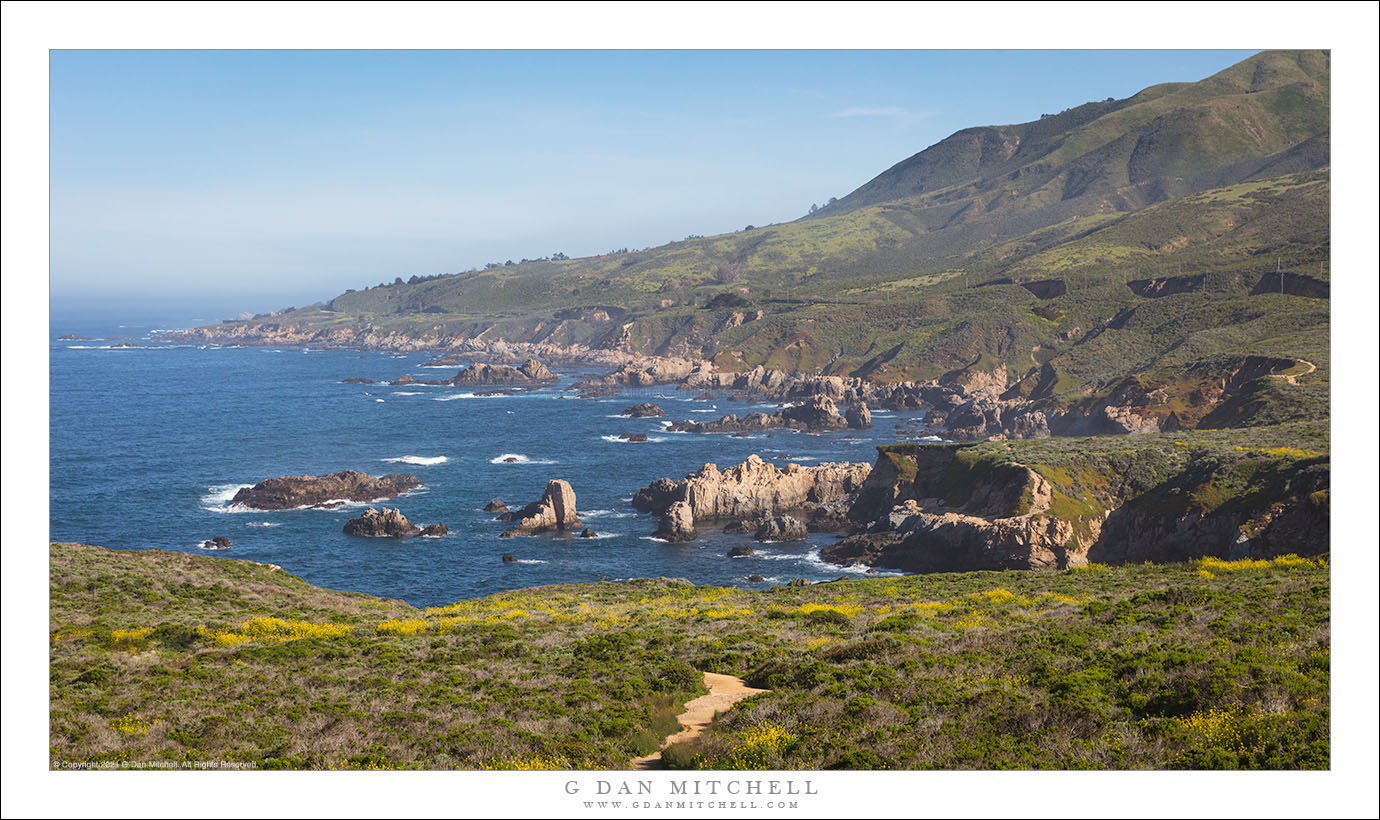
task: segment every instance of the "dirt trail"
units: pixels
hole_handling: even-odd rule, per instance
[[[661,745],[662,749],[671,744],[689,740],[698,736],[708,727],[716,716],[746,698],[769,690],[748,687],[742,679],[734,676],[705,672],[704,683],[709,693],[688,702],[685,706],[685,711],[677,717],[682,730],[667,737]],[[661,750],[650,755],[633,759],[629,768],[636,770],[659,769],[663,767]]]
[[[1305,365],[1309,368],[1304,372],[1290,375],[1282,374],[1270,374],[1277,378],[1281,378],[1291,385],[1297,386],[1297,379],[1302,376],[1310,374],[1317,369],[1316,365],[1305,360],[1299,359],[1295,363]]]

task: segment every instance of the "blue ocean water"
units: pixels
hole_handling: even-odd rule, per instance
[[[726,468],[754,453],[777,464],[875,460],[875,445],[896,440],[892,427],[914,414],[878,412],[871,431],[814,435],[782,431],[756,438],[668,433],[660,420],[617,417],[626,406],[646,400],[659,404],[675,419],[704,419],[776,406],[749,402],[695,401],[692,393],[661,387],[630,390],[612,399],[576,399],[569,385],[598,371],[554,368],[562,378],[554,387],[512,396],[482,397],[454,387],[341,384],[349,376],[391,381],[404,374],[433,379],[454,375],[455,368],[423,369],[433,355],[253,347],[206,347],[161,341],[152,326],[54,325],[50,352],[51,427],[50,538],[127,549],[153,548],[200,553],[200,543],[217,535],[231,539],[232,550],[204,554],[274,563],[318,586],[396,598],[421,606],[543,584],[664,576],[751,589],[799,579],[824,580],[852,572],[820,561],[819,550],[836,536],[814,534],[808,542],[765,544],[703,528],[701,538],[682,545],[651,540],[657,522],[628,503],[636,490],[661,477],[680,478],[709,461]],[[382,504],[399,507],[416,524],[446,523],[452,535],[437,539],[373,539],[345,536],[341,527],[367,505],[321,510],[231,512],[227,504],[236,489],[278,475],[320,474],[342,470],[415,473],[426,487]],[[535,500],[553,477],[572,482],[581,516],[599,539],[544,535],[500,540],[505,526],[480,509],[494,497],[516,507]],[[756,556],[729,559],[727,551],[740,543],[754,546]],[[646,444],[617,441],[623,432],[648,433]],[[91,340],[55,340],[66,333],[97,337]],[[512,553],[519,563],[502,564],[503,553]]]

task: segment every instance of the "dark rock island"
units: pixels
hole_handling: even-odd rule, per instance
[[[329,502],[347,501],[371,502],[394,497],[422,486],[421,480],[412,474],[391,474],[376,478],[358,471],[347,470],[319,476],[286,476],[268,479],[238,491],[232,499],[231,505],[260,510],[280,510],[323,505]]]

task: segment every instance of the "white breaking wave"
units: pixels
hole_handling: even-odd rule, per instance
[[[648,540],[661,543],[671,543],[665,539],[659,538],[652,536],[641,536],[639,540]]]
[[[615,511],[602,509],[595,509],[597,510],[583,511],[579,513],[581,518],[625,518],[636,517],[637,513]]]
[[[628,439],[621,438],[613,435],[603,435],[599,437],[603,440],[614,443],[641,443],[662,442],[666,440],[664,437],[648,436],[645,442],[634,442]]]
[[[406,456],[380,459],[384,462],[395,463],[402,463],[421,466],[428,466],[447,462],[449,457],[443,456],[428,457],[408,455]]]
[[[226,484],[224,485],[215,485],[207,488],[207,493],[201,496],[200,500],[202,508],[212,512],[222,513],[246,512],[250,509],[240,506],[231,506],[230,501],[240,489],[252,487],[252,484]]]
[[[422,391],[394,391],[391,395],[402,396],[409,396],[422,395]]]
[[[459,394],[452,394],[444,396],[434,397],[431,400],[438,401],[452,401],[460,399],[465,399],[478,398],[482,399],[499,398],[503,396],[499,395],[490,395],[480,396],[474,393],[461,393]]]
[[[490,463],[495,464],[513,463],[522,464],[532,464],[547,465],[559,463],[557,461],[544,459],[533,459],[523,454],[511,453],[504,453],[490,460]]]
[[[803,557],[804,563],[822,572],[861,575],[884,576],[896,576],[905,575],[901,572],[877,569],[874,573],[873,568],[860,564],[849,566],[845,566],[824,561],[820,556],[820,549],[815,548]]]
[[[380,403],[386,402],[385,401],[385,400],[381,398],[375,398],[374,401]]]
[[[268,522],[248,522],[247,526],[259,528],[265,528],[282,526],[280,523]]]
[[[544,564],[549,563],[545,560],[539,559],[517,559],[510,563],[524,564],[529,565]]]

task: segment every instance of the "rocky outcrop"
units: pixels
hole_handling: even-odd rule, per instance
[[[623,433],[618,436],[620,440],[637,443],[643,443],[649,440],[648,435],[644,433]]]
[[[417,532],[417,537],[426,537],[431,538],[448,536],[449,532],[448,527],[442,523],[438,523],[425,526],[418,534]]]
[[[589,528],[586,528],[580,532],[579,537],[582,538],[597,538],[598,534],[593,530]]]
[[[536,359],[528,359],[519,367],[478,363],[461,370],[449,382],[455,386],[529,385],[544,384],[557,381],[556,375]]]
[[[359,377],[351,377],[342,380],[341,384],[374,384],[376,380]]]
[[[535,359],[529,359],[519,367],[502,364],[478,363],[465,368],[449,379],[418,379],[408,374],[388,383],[392,386],[422,385],[467,387],[494,386],[535,387],[557,381],[557,376]]]
[[[618,369],[601,378],[577,383],[576,388],[620,387],[624,386],[639,387],[681,382],[696,372],[712,372],[712,364],[707,361],[675,357],[647,357],[637,356],[621,365]]]
[[[866,429],[872,427],[872,415],[870,410],[865,402],[858,402],[848,408],[845,414],[845,418],[847,425],[850,429]]]
[[[238,491],[232,499],[231,506],[262,510],[280,510],[321,505],[341,501],[370,502],[391,498],[422,486],[421,480],[412,474],[391,474],[376,478],[358,471],[348,470],[320,476],[286,476],[268,479]]]
[[[631,406],[622,411],[621,415],[636,418],[663,417],[667,415],[666,412],[656,405],[649,403],[640,403]]]
[[[691,505],[684,501],[677,501],[670,504],[662,514],[658,528],[653,536],[666,541],[679,542],[693,540],[697,535],[693,513]]]
[[[752,547],[740,545],[741,546],[735,546],[729,549],[728,554],[728,558],[749,557],[754,555],[755,551]]]
[[[968,445],[892,446],[879,448],[879,458],[849,510],[856,533],[820,551],[825,560],[918,572],[1064,568],[1091,562],[1183,561],[1194,557],[1263,558],[1291,552],[1311,556],[1329,550],[1329,470],[1325,457],[1302,459],[1238,450],[1130,454],[1120,449],[1110,456],[1071,454],[1072,460],[1051,473],[1076,483],[1062,490],[1045,474],[1011,459],[1009,451]]]
[[[749,433],[774,429],[794,429],[809,432],[820,432],[846,429],[850,425],[839,413],[833,400],[823,395],[812,397],[804,402],[771,414],[751,413],[741,418],[734,414],[727,415],[716,421],[706,422],[680,421],[672,423],[668,429],[677,432],[708,433]]]
[[[490,513],[500,513],[508,511],[507,505],[502,501],[498,499],[492,499],[483,509],[484,511]]]
[[[200,548],[204,550],[226,550],[231,548],[231,543],[229,539],[223,536],[218,536],[206,541],[201,544]]]
[[[370,507],[359,517],[349,520],[342,529],[346,535],[366,537],[384,537],[403,538],[417,532],[420,528],[407,519],[398,508],[391,509],[387,508],[377,509]]]
[[[861,488],[872,468],[867,463],[828,463],[807,467],[792,463],[779,468],[752,454],[742,463],[721,471],[713,464],[706,464],[698,471],[679,481],[664,478],[638,491],[631,502],[637,510],[662,515],[675,503],[687,503],[693,520],[733,518],[752,518],[797,510],[805,510],[849,499]]]
[[[584,527],[576,512],[576,495],[570,483],[563,480],[552,480],[548,484],[540,500],[528,505],[521,510],[506,512],[497,518],[502,521],[515,522],[515,526],[503,533],[502,537],[529,535],[546,532],[561,532]]]
[[[753,536],[756,541],[795,541],[807,539],[808,535],[805,524],[792,516],[786,515],[779,515],[762,521],[756,529]]]

